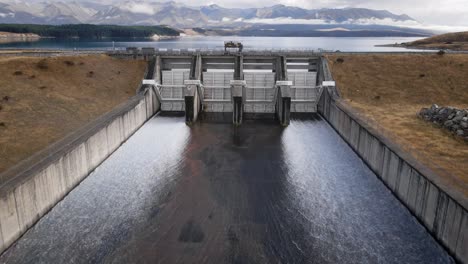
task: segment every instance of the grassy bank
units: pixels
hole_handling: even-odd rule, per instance
[[[135,90],[144,73],[146,65],[144,61],[127,61],[114,59],[104,55],[44,58],[0,58],[0,72],[2,76],[0,80],[0,172],[5,170],[40,150],[101,115],[109,111],[135,94]]]
[[[445,49],[461,51],[468,51],[468,32],[459,32],[455,33],[449,33],[435,36],[412,42],[401,44],[405,47],[411,48],[430,49]]]
[[[332,71],[343,97],[349,104],[371,120],[375,126],[428,166],[442,175],[448,175],[446,180],[451,182],[455,186],[468,194],[468,144],[456,138],[445,130],[419,119],[416,114],[423,107],[427,107],[435,103],[439,105],[463,108],[468,108],[468,55],[355,55],[341,56],[335,55],[328,57]]]

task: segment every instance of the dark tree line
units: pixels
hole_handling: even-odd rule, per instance
[[[174,29],[164,26],[127,26],[105,25],[78,24],[68,25],[46,25],[24,24],[0,24],[0,31],[15,33],[32,33],[37,34],[43,37],[68,38],[85,38],[89,39],[112,38],[141,38],[150,37],[155,34],[170,36],[178,36],[179,32]]]

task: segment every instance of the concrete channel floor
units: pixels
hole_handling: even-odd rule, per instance
[[[282,128],[273,121],[248,121],[238,128],[229,124],[201,123],[191,127],[185,126],[183,118],[158,116],[148,122],[118,150],[0,257],[0,263],[432,263],[453,263],[452,259],[365,165],[327,123],[317,116],[307,120],[293,120],[288,128]]]

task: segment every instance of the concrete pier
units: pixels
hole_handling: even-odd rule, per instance
[[[289,82],[279,82],[281,81],[277,82],[278,90],[277,101],[276,110],[276,114],[280,124],[283,126],[288,126],[290,122],[290,118],[291,98],[291,87],[290,89],[291,83]]]
[[[288,75],[286,57],[282,56],[277,59],[276,69],[277,77],[276,87],[277,89],[276,116],[279,121],[280,125],[284,126],[288,126],[290,122],[291,100],[292,93],[291,92],[291,87],[293,83],[292,81],[288,81]]]
[[[185,110],[186,124],[190,125],[196,122],[200,111],[201,111],[203,97],[203,93],[201,81],[202,69],[201,60],[201,56],[193,56],[191,64],[190,73],[190,80],[185,80],[184,83],[185,87],[184,92],[185,106]]]
[[[244,81],[243,66],[243,56],[235,56],[234,67],[234,79],[230,82],[231,88],[231,92],[233,107],[233,125],[240,125],[242,124],[244,108],[245,92],[246,82]]]

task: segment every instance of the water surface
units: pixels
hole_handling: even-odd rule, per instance
[[[233,40],[242,42],[247,49],[297,49],[301,50],[306,49],[315,50],[322,49],[326,50],[355,51],[372,51],[377,52],[400,51],[413,51],[408,49],[389,47],[377,47],[374,45],[392,44],[405,42],[409,42],[422,38],[408,37],[304,37],[245,37],[233,36],[225,37],[217,36],[215,37],[185,37],[174,39],[155,41],[151,41],[147,39],[111,39],[97,40],[75,39],[42,39],[38,41],[0,44],[0,48],[34,48],[57,49],[105,49],[109,50],[114,49],[122,49],[130,46],[135,47],[151,47],[167,49],[185,49],[189,48],[198,49],[222,49],[224,41]],[[412,50],[420,52],[422,50]]]
[[[407,210],[363,163],[342,139],[318,115],[308,120],[293,120],[288,128],[282,128],[274,121],[247,121],[238,128],[228,124],[200,123],[188,128],[181,117],[155,117],[147,123],[118,150],[32,228],[0,258],[1,263],[92,263],[103,262],[126,263],[450,263],[454,262]]]

